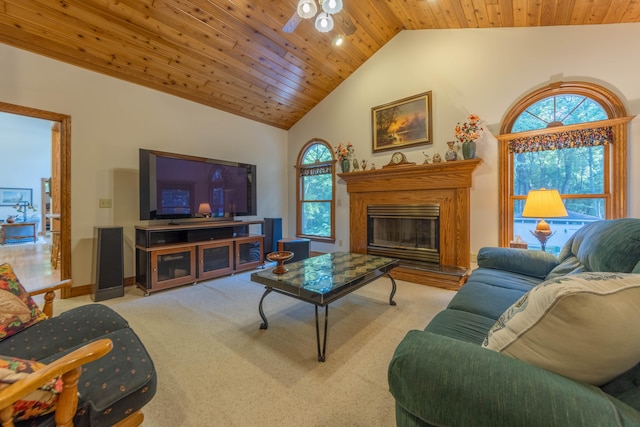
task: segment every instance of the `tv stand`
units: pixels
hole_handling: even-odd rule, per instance
[[[158,291],[255,268],[264,264],[264,236],[263,232],[264,220],[254,221],[212,221],[192,223],[145,226],[136,226],[136,284],[147,294]]]

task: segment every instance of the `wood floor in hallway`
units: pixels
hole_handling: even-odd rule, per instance
[[[40,236],[36,243],[31,242],[17,243],[0,245],[0,264],[8,263],[12,266],[15,273],[25,289],[30,290],[47,286],[60,280],[60,270],[54,268],[51,262],[51,245],[50,234],[44,236]]]

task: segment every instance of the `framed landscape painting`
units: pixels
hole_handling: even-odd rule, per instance
[[[31,205],[32,201],[32,189],[20,188],[0,188],[0,206],[13,206],[17,203],[23,201],[29,202]]]
[[[373,153],[377,152],[413,146],[433,143],[432,136],[431,90],[417,95],[372,108],[372,119]]]

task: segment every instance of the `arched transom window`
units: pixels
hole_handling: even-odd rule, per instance
[[[500,244],[505,247],[518,235],[533,249],[540,247],[540,243],[531,233],[540,218],[523,218],[523,208],[529,191],[544,188],[558,190],[568,214],[565,218],[546,218],[554,233],[546,244],[546,250],[557,254],[569,237],[585,224],[596,220],[624,216],[626,211],[626,125],[629,120],[621,103],[615,95],[602,87],[588,83],[566,82],[548,86],[530,94],[517,103],[507,115],[501,129],[500,142],[501,220],[500,229]]]
[[[301,149],[296,166],[297,174],[297,186],[296,235],[316,240],[333,242],[335,231],[334,221],[335,217],[335,197],[334,193],[335,171],[335,162],[330,144],[320,139],[312,139]]]

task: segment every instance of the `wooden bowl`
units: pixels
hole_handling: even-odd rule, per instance
[[[266,257],[269,261],[273,261],[277,262],[277,266],[273,271],[274,274],[283,274],[289,271],[284,265],[284,263],[294,257],[294,253],[290,251],[278,251],[269,253]]]

